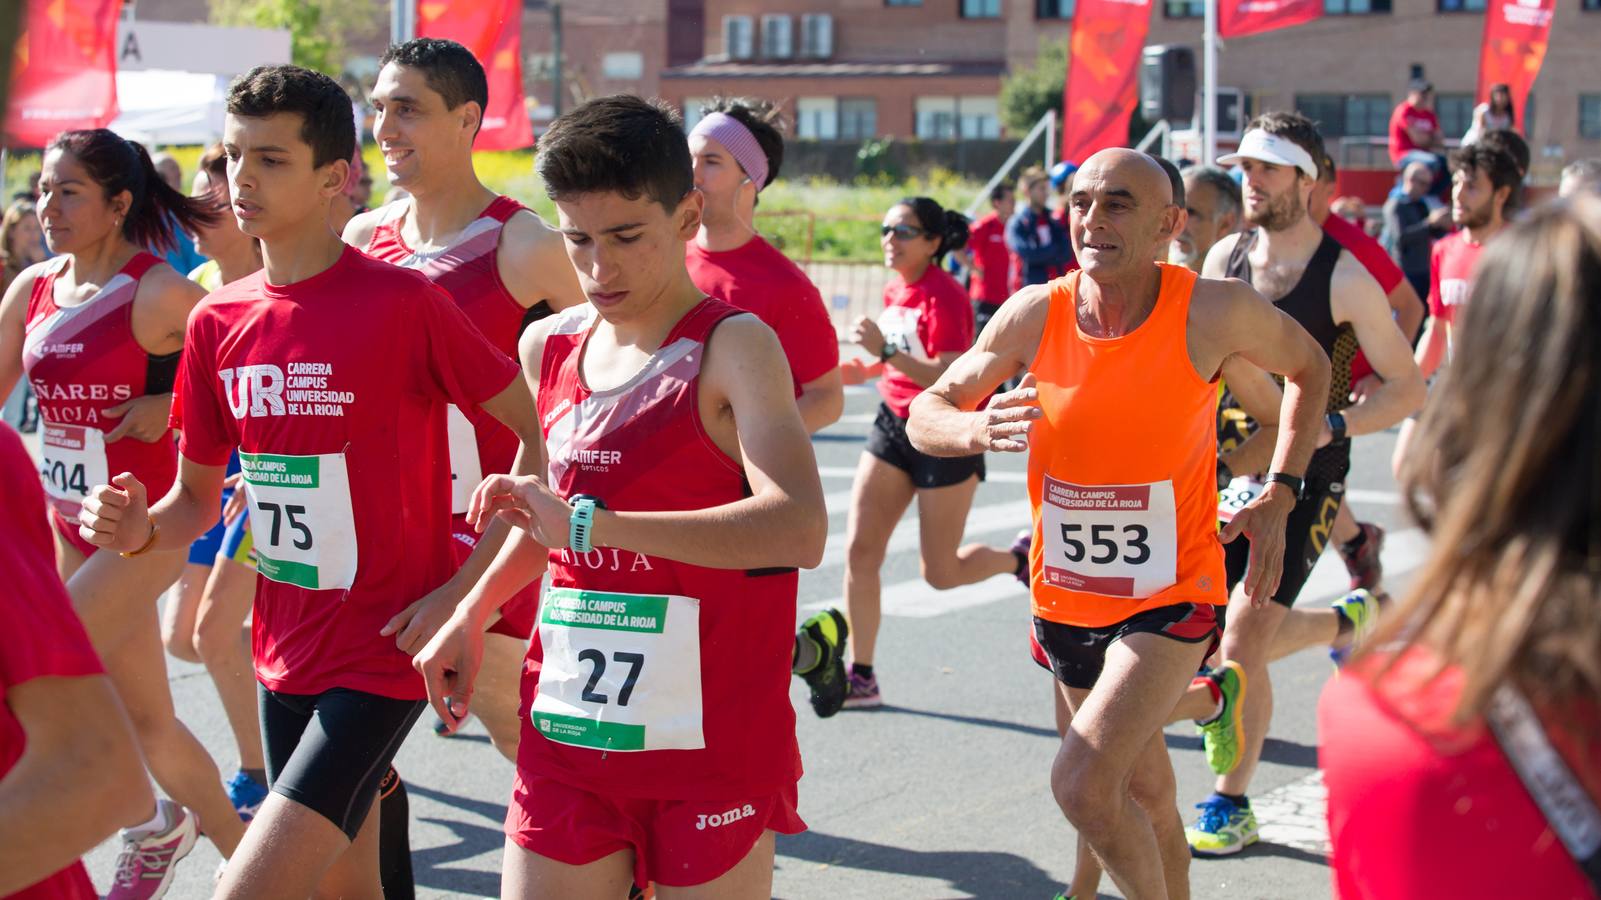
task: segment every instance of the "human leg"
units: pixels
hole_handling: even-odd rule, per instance
[[[858,465],[847,523],[847,548],[844,581],[844,591],[850,628],[849,640],[852,660],[859,665],[872,665],[881,616],[880,597],[880,569],[883,564],[891,534],[914,496],[911,479],[906,472],[869,453],[864,453]]]
[[[501,897],[505,900],[616,900],[627,896],[634,883],[635,853],[632,849],[620,849],[588,863],[574,865],[535,853],[522,847],[508,836],[505,846]]]
[[[221,701],[238,749],[240,769],[264,769],[260,727],[256,709],[256,687],[251,659],[249,628],[243,626],[254,598],[257,575],[252,569],[231,560],[218,558],[201,601],[196,628],[196,644]]]
[[[211,566],[188,562],[167,597],[160,619],[160,633],[163,645],[169,654],[185,662],[197,663],[202,661],[196,646],[196,623],[199,605],[211,572]]]
[[[484,725],[496,749],[511,762],[516,762],[521,723],[518,713],[520,678],[528,643],[509,636],[490,632],[484,635],[484,654],[474,692],[472,710]]]
[[[995,575],[1015,573],[1018,559],[1009,549],[997,549],[978,542],[959,546],[979,479],[973,476],[958,483],[934,488],[918,488],[917,494],[922,574],[929,585],[937,590],[944,590],[984,580]]]

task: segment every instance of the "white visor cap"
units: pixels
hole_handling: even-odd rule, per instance
[[[1218,162],[1231,165],[1249,159],[1296,168],[1312,179],[1318,178],[1318,166],[1310,154],[1302,147],[1285,137],[1270,134],[1262,129],[1255,129],[1245,133],[1236,152],[1218,158]]]

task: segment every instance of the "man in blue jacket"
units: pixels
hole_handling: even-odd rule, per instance
[[[1017,194],[1027,199],[1027,205],[1019,208],[1008,222],[1006,233],[1006,245],[1018,257],[1020,265],[1020,280],[1012,286],[1014,291],[1028,285],[1042,284],[1074,267],[1075,261],[1069,237],[1065,228],[1050,215],[1046,204],[1049,188],[1046,173],[1037,166],[1024,171],[1019,180]]]

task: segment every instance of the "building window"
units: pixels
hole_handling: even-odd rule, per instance
[[[961,0],[960,9],[961,18],[999,18],[1001,14],[1001,0]]]
[[[1379,94],[1349,95],[1308,94],[1295,96],[1296,109],[1319,124],[1320,129],[1325,138],[1383,136],[1388,134],[1388,121],[1392,110],[1389,95]]]
[[[1596,140],[1601,138],[1601,94],[1585,94],[1579,96],[1579,134],[1581,138]]]
[[[876,98],[844,98],[839,101],[839,114],[838,137],[844,140],[864,140],[877,136],[876,117]]]
[[[1582,9],[1586,11],[1601,11],[1601,0],[1583,0],[1582,5]]]
[[[1442,134],[1447,137],[1459,137],[1465,134],[1471,126],[1473,110],[1476,105],[1474,95],[1470,94],[1439,94],[1436,99],[1435,111],[1440,123]]]
[[[963,139],[983,139],[994,140],[1000,138],[999,107],[998,98],[994,96],[975,96],[958,98],[959,135]]]
[[[748,16],[724,16],[723,21],[723,39],[725,56],[732,59],[750,59],[754,54],[754,31],[752,18]]]
[[[1205,4],[1204,0],[1165,0],[1163,7],[1165,17],[1170,19],[1191,18],[1200,18],[1204,17]]]
[[[763,15],[761,21],[761,36],[762,56],[771,59],[787,59],[793,56],[792,19],[787,15]]]
[[[637,80],[643,76],[643,58],[640,52],[616,52],[604,54],[602,61],[602,74],[604,78],[616,80]]]
[[[958,136],[957,100],[953,97],[918,97],[915,101],[915,134],[920,140],[955,140]]]
[[[1391,10],[1391,0],[1324,0],[1325,14],[1334,15],[1390,14]]]
[[[922,0],[884,0],[886,6],[922,6]]]
[[[704,97],[686,97],[683,103],[683,123],[686,133],[692,130],[704,116],[703,109],[711,104],[711,99]]]
[[[825,59],[832,55],[832,16],[828,14],[806,14],[801,17],[801,56],[806,58]]]
[[[1055,19],[1071,19],[1073,15],[1075,6],[1075,0],[1036,0],[1036,18],[1044,20]]]
[[[1443,13],[1468,12],[1484,12],[1487,7],[1486,0],[1437,0],[1437,11]]]
[[[816,140],[836,140],[839,134],[839,100],[834,97],[800,97],[797,101],[796,130],[798,138]]]

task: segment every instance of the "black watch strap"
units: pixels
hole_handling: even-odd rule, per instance
[[[1304,480],[1300,477],[1281,472],[1275,472],[1269,474],[1265,480],[1266,483],[1277,483],[1282,484],[1291,489],[1297,500],[1305,498]]]
[[[1326,415],[1326,422],[1331,434],[1330,444],[1337,444],[1347,439],[1347,423],[1343,413],[1335,412]]]

